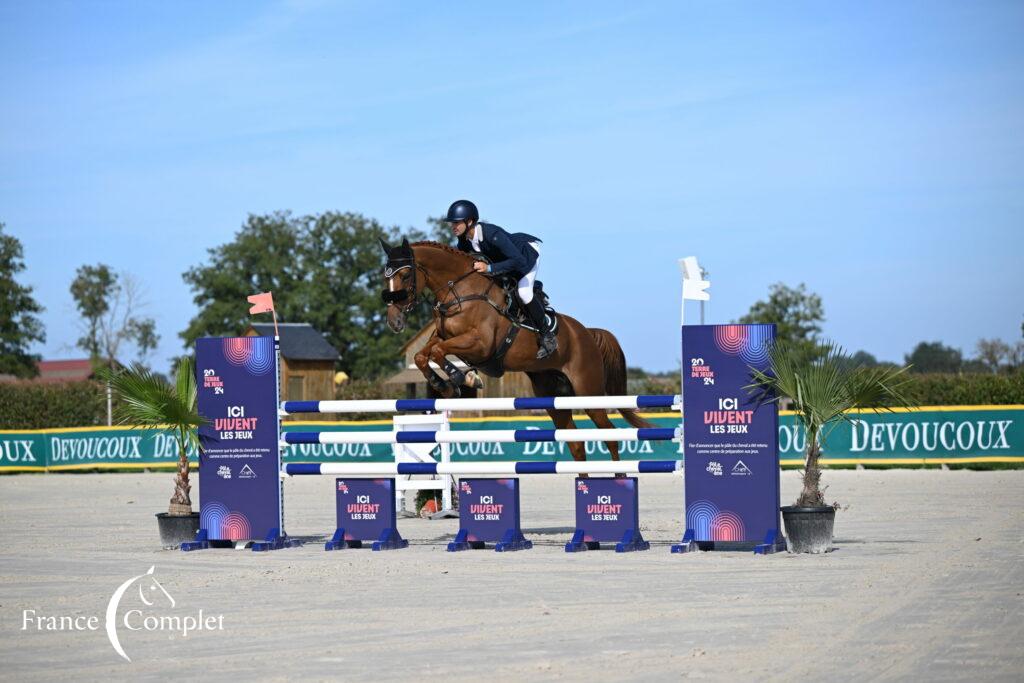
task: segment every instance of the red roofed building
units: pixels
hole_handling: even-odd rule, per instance
[[[79,360],[42,360],[37,363],[39,374],[33,381],[49,383],[81,381],[92,379],[94,375],[91,362],[88,358]]]

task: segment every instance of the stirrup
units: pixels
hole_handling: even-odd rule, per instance
[[[538,337],[538,351],[536,355],[536,359],[540,360],[548,357],[558,349],[557,337],[549,332]]]

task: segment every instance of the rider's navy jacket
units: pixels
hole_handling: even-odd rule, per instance
[[[509,233],[497,225],[485,223],[477,223],[477,229],[482,228],[482,238],[479,244],[481,253],[491,261],[490,272],[496,275],[507,273],[515,273],[521,276],[529,272],[537,262],[538,252],[530,246],[530,242],[542,242],[537,237],[523,233]],[[476,253],[470,241],[463,236],[458,238],[457,248],[468,253]]]

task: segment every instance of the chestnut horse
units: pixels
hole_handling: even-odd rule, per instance
[[[435,329],[423,348],[414,357],[415,363],[433,389],[444,397],[456,397],[465,375],[446,357],[452,355],[485,374],[498,377],[506,370],[524,372],[530,379],[535,395],[539,397],[621,395],[626,394],[626,364],[624,354],[615,336],[606,330],[585,327],[570,316],[557,314],[558,351],[543,360],[535,359],[538,348],[536,333],[514,328],[514,324],[503,314],[509,307],[505,292],[492,278],[473,270],[474,256],[436,242],[404,242],[394,248],[380,240],[388,259],[384,274],[388,324],[394,332],[400,332],[405,326],[405,314],[414,307],[420,294],[426,290],[432,291],[436,300],[434,311]],[[576,428],[570,409],[547,409],[556,429]],[[590,409],[585,411],[598,428],[615,428],[604,409]],[[619,411],[628,423],[637,428],[655,426],[638,416],[635,410],[624,409]],[[575,461],[586,460],[584,444],[569,442],[569,447]],[[606,442],[613,460],[619,460],[618,442]],[[431,361],[444,370],[447,380],[437,374],[430,365]]]

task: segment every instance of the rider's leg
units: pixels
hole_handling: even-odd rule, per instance
[[[556,351],[558,346],[556,337],[547,323],[543,305],[539,298],[534,298],[534,285],[539,265],[539,258],[538,262],[531,271],[522,277],[517,284],[517,292],[528,316],[539,331],[537,359],[544,359]]]

